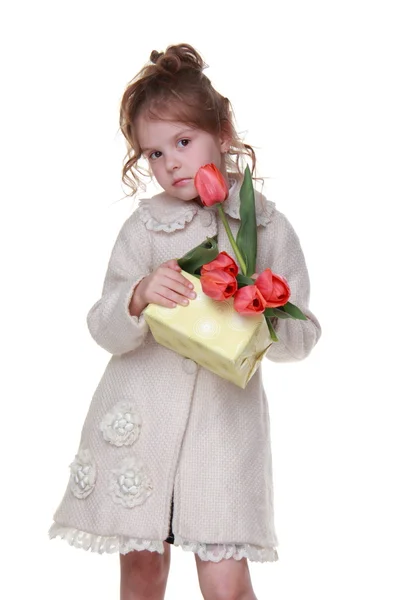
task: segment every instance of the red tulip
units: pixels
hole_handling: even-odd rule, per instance
[[[217,258],[208,263],[204,264],[201,269],[201,275],[207,272],[214,270],[222,270],[233,275],[235,278],[238,273],[238,266],[232,258],[225,251],[221,251],[217,257]]]
[[[215,165],[212,163],[201,167],[197,172],[194,179],[194,183],[201,200],[204,205],[209,207],[214,205],[214,204],[223,202],[229,196],[229,190],[225,178]]]
[[[245,315],[252,315],[260,313],[263,313],[267,305],[265,300],[259,290],[255,285],[248,285],[239,289],[234,296],[234,309],[238,312]]]
[[[276,275],[269,269],[265,269],[257,278],[255,281],[255,285],[260,291],[266,302],[266,306],[272,308],[282,306],[288,302],[291,292],[287,281],[284,277]]]
[[[208,271],[201,275],[200,282],[204,293],[213,299],[218,301],[222,301],[227,299],[234,295],[237,290],[237,281],[235,276],[228,272],[218,269],[219,270]]]

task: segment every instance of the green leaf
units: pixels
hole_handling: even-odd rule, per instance
[[[240,252],[246,264],[246,274],[250,275],[255,274],[257,253],[257,229],[254,190],[250,170],[248,166],[246,166],[243,182],[240,191],[240,226],[236,238],[236,242]]]
[[[198,270],[205,264],[215,259],[219,253],[217,239],[217,234],[213,238],[208,238],[196,247],[192,249],[179,259],[177,261],[181,269],[193,275],[196,275]]]
[[[307,317],[303,314],[301,310],[293,304],[289,302],[286,303],[286,304],[280,307],[279,308],[290,315],[293,318],[303,320],[307,320]]]
[[[281,307],[277,308],[273,308],[272,311],[273,311],[273,315],[279,318],[288,319],[286,318],[291,318],[291,315],[288,313],[282,310],[280,310]]]
[[[269,330],[269,333],[273,342],[278,342],[279,340],[274,329],[269,317],[265,316],[265,319]],[[264,314],[265,315],[265,311]]]
[[[238,273],[238,274],[236,277],[238,283],[238,287],[239,289],[248,285],[254,285],[254,279],[251,278],[244,275],[240,273]]]

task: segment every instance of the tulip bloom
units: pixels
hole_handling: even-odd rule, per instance
[[[267,305],[265,300],[259,290],[255,285],[248,285],[239,289],[234,296],[234,309],[241,314],[246,315],[253,315],[263,313]]]
[[[214,300],[221,301],[228,299],[236,293],[238,288],[236,277],[230,273],[222,270],[211,270],[201,275],[200,281],[203,292]]]
[[[285,305],[288,301],[291,293],[288,283],[284,277],[276,275],[269,269],[265,269],[257,278],[255,281],[255,285],[261,293],[265,300],[267,307],[272,308]]]
[[[229,190],[225,178],[215,165],[212,163],[201,167],[197,172],[194,179],[194,183],[203,205],[209,207],[222,202],[229,196]]]
[[[204,264],[201,269],[201,275],[207,272],[214,270],[222,270],[233,275],[235,278],[238,273],[238,267],[234,260],[223,250],[216,258],[208,263]]]

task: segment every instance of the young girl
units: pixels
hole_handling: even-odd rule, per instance
[[[196,296],[175,260],[207,238],[218,234],[219,251],[233,252],[215,207],[203,208],[194,185],[194,176],[201,166],[213,162],[224,175],[231,190],[223,206],[235,237],[239,226],[239,195],[245,158],[249,159],[254,173],[255,157],[252,147],[241,142],[235,130],[229,100],[218,93],[203,72],[205,63],[190,45],[169,46],[164,54],[152,51],[150,61],[126,88],[121,104],[120,125],[129,146],[122,177],[135,194],[142,185],[138,159],[144,158],[164,192],[140,201],[139,206],[125,222],[112,249],[101,297],[88,312],[87,325],[95,341],[112,355],[90,404],[65,495],[55,514],[49,537],[61,536],[72,545],[96,552],[119,552],[121,568],[121,599],[164,598],[170,561],[170,544],[194,552],[202,594],[205,599],[254,599],[247,561],[277,561],[268,405],[259,368],[244,390],[155,342],[144,319],[143,310],[150,302],[166,307],[188,304]],[[274,362],[304,360],[318,340],[322,330],[317,319],[309,310],[309,278],[299,239],[285,216],[275,208],[275,204],[256,191],[258,246],[257,273],[268,267],[289,281],[292,302],[302,310],[309,320],[280,319],[275,325],[278,338],[265,356]]]

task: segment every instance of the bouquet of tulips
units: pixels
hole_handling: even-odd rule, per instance
[[[200,168],[196,174],[194,183],[204,206],[210,207],[216,205],[238,263],[226,252],[218,250],[217,237],[209,238],[179,259],[178,264],[185,271],[199,278],[204,294],[217,301],[224,301],[233,296],[233,308],[242,315],[252,315],[263,313],[267,324],[272,341],[278,341],[271,318],[290,318],[306,320],[307,318],[298,307],[289,302],[290,288],[286,279],[267,268],[260,274],[255,274],[257,251],[257,229],[254,190],[250,170],[246,168],[240,192],[240,226],[235,240],[223,209],[223,202],[227,199],[229,191],[224,177],[214,164],[209,164]]]

